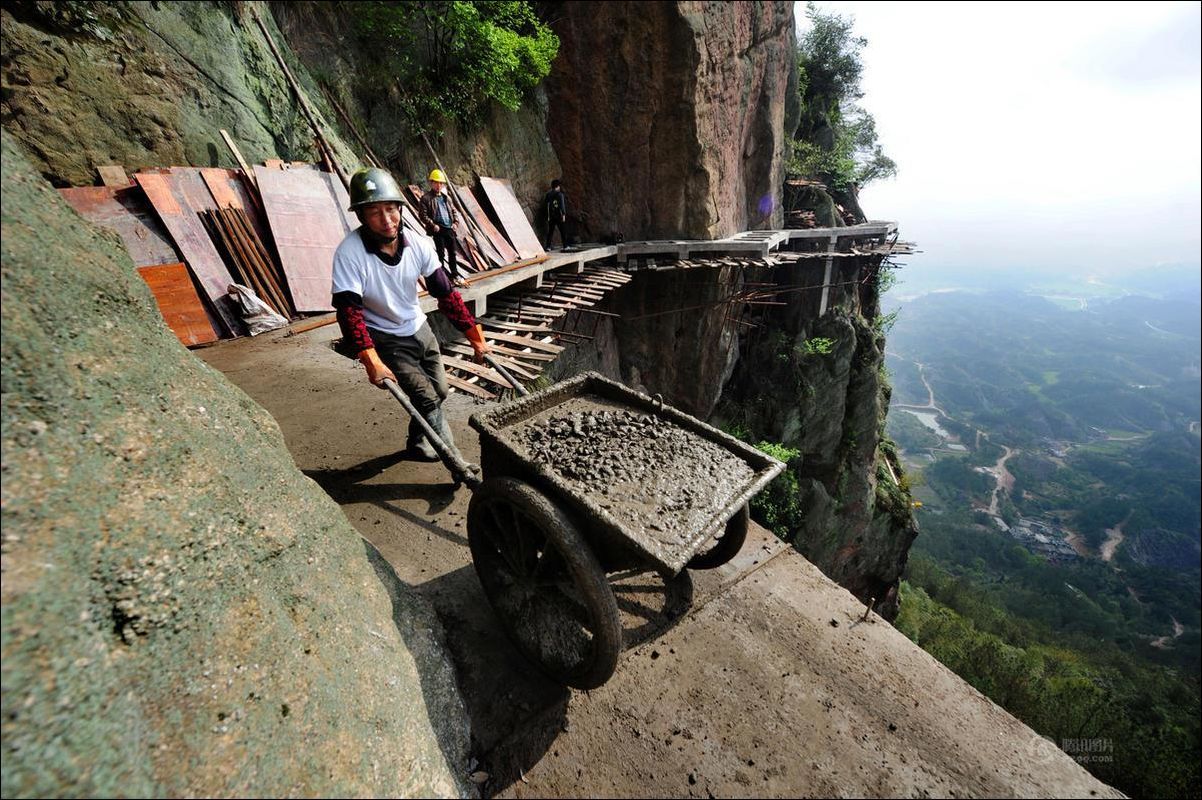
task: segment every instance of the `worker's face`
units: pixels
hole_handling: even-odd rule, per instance
[[[399,232],[401,217],[400,204],[395,202],[381,202],[364,205],[361,210],[361,220],[371,233],[383,240],[390,241],[396,238]]]
[[[443,183],[438,181],[430,181],[429,185],[431,190],[436,193],[441,193],[443,185]]]

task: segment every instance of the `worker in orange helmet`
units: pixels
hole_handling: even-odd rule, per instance
[[[489,350],[480,328],[438,262],[432,246],[422,237],[404,232],[401,221],[401,191],[392,176],[382,169],[365,169],[355,173],[350,182],[351,210],[355,211],[362,225],[346,236],[336,250],[333,263],[332,300],[343,335],[342,352],[356,356],[365,367],[370,381],[380,387],[387,378],[396,382],[430,426],[457,456],[453,438],[441,406],[449,391],[438,343],[418,302],[418,277],[425,277],[427,291],[438,300],[439,311],[470,341],[478,363]],[[405,449],[414,457],[432,461],[439,459],[416,420],[411,420]]]

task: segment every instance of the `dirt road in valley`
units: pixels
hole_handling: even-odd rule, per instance
[[[1013,474],[1006,469],[1006,462],[1017,452],[1003,445],[1003,454],[988,471],[995,478],[996,484],[992,491],[989,512],[993,516],[999,516],[999,492],[1004,490],[1008,493],[1012,492],[1015,481]]]
[[[1108,562],[1112,560],[1118,547],[1124,539],[1124,528],[1131,515],[1127,515],[1129,516],[1114,527],[1106,530],[1106,538],[1099,549],[1102,560]]]
[[[440,614],[471,720],[477,770],[489,774],[481,789],[485,796],[944,796],[1120,796],[969,686],[875,615],[862,622],[863,606],[793,551],[756,525],[737,559],[716,571],[686,573],[670,582],[648,573],[614,580],[627,647],[611,682],[587,694],[553,685],[519,656],[501,632],[473,571],[464,530],[468,491],[453,489],[442,466],[399,459],[407,421],[391,396],[367,384],[360,367],[327,349],[338,330],[331,326],[293,337],[267,335],[197,351],[275,416],[297,465],[328,492],[359,531]],[[446,407],[459,444],[468,459],[479,457],[477,435],[466,426],[467,415],[484,406],[455,394]]]

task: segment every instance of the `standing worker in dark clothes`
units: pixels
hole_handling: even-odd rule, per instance
[[[346,351],[356,353],[373,384],[383,387],[384,379],[395,380],[439,437],[456,453],[452,435],[441,407],[449,391],[438,344],[419,304],[417,278],[425,276],[428,292],[438,300],[439,309],[468,339],[479,362],[488,351],[481,330],[439,265],[432,247],[420,237],[407,235],[401,228],[401,191],[388,171],[367,168],[354,174],[350,186],[351,210],[355,211],[362,225],[343,240],[334,254],[332,289],[333,299]],[[411,420],[406,448],[412,454],[431,461],[439,459],[415,420]]]
[[[544,205],[546,209],[546,236],[544,250],[550,250],[552,237],[555,229],[559,229],[561,241],[561,247],[566,247],[567,243],[564,223],[567,218],[567,205],[566,196],[561,187],[561,181],[556,179],[551,182],[551,188],[544,197]]]
[[[444,173],[439,169],[434,169],[429,176],[429,190],[419,199],[419,210],[420,220],[432,237],[436,248],[439,264],[443,263],[445,251],[447,265],[454,285],[462,286],[467,284],[458,274],[457,253],[457,245],[454,227],[457,218],[453,204],[445,190],[446,180]]]

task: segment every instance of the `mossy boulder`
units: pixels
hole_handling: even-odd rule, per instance
[[[80,220],[39,175],[6,131],[3,136],[2,309],[3,569],[2,598],[3,796],[455,795],[463,793],[468,724],[435,618],[348,524],[339,508],[296,468],[270,415],[177,343],[116,238]]]

